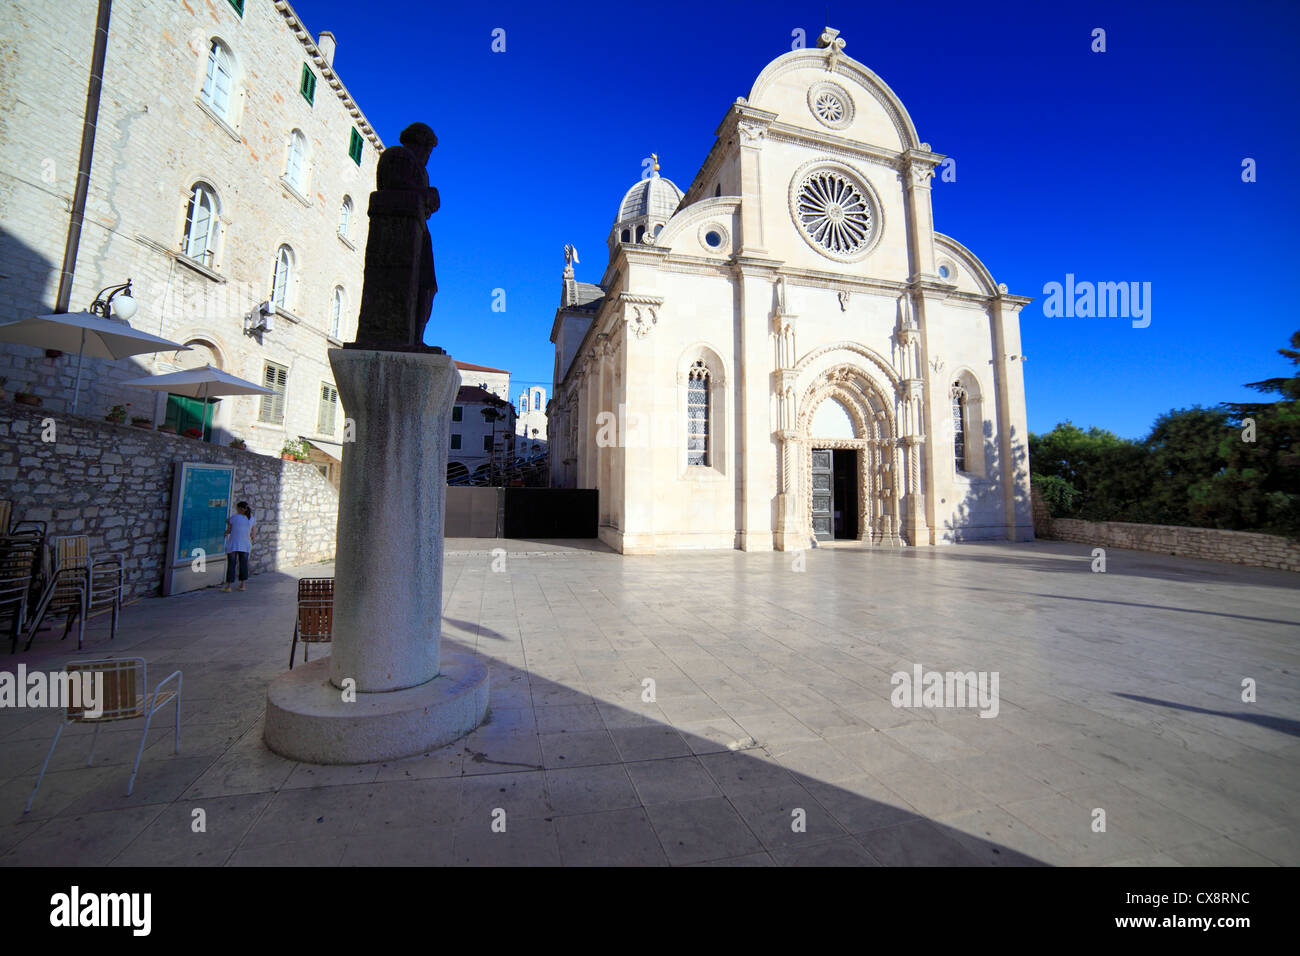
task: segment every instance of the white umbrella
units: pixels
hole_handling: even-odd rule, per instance
[[[252,394],[274,394],[273,390],[215,368],[209,365],[203,367],[125,381],[123,385],[147,388],[204,400],[204,413],[203,430],[206,430],[208,405],[207,399],[214,396]]]
[[[77,411],[82,365],[85,356],[115,360],[138,354],[189,349],[189,347],[133,328],[124,321],[106,318],[90,312],[74,312],[42,315],[0,323],[0,341],[70,352],[78,351],[77,373],[74,387],[73,414]]]

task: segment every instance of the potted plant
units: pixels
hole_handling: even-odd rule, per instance
[[[282,460],[308,461],[308,455],[305,443],[300,439],[287,439],[282,447],[281,454]]]
[[[229,444],[231,448],[242,450],[247,448],[245,440],[236,437],[231,440]]]
[[[42,404],[42,398],[37,395],[20,391],[15,394],[14,398],[17,403],[39,408]]]
[[[121,404],[112,406],[110,411],[105,417],[106,421],[117,424],[121,424],[125,422],[127,417],[126,406]]]
[[[131,424],[136,427],[152,429],[154,425],[152,418],[145,416],[131,416]]]
[[[195,427],[189,427],[191,428],[186,428],[182,434],[186,437],[193,438],[202,438],[203,433],[201,428]]]

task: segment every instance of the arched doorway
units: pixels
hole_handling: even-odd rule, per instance
[[[800,461],[798,514],[802,516],[806,533],[817,540],[852,539],[868,544],[901,545],[898,533],[898,489],[897,446],[893,408],[876,382],[863,370],[852,365],[840,365],[825,371],[806,391],[800,404],[795,430]]]

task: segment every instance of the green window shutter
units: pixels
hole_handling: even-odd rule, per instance
[[[358,166],[361,164],[362,151],[363,147],[363,140],[359,132],[354,127],[351,131],[348,151],[349,155]]]
[[[244,12],[244,0],[229,0],[231,6],[242,19]]]
[[[212,423],[211,419],[215,413],[206,411],[203,400],[168,393],[164,425],[174,427],[177,433],[183,435],[186,430],[192,428],[202,428],[204,441],[210,440]]]
[[[337,391],[327,383],[322,383],[320,403],[318,410],[318,433],[333,435],[335,431],[336,414],[338,399]]]
[[[313,104],[316,85],[316,78],[314,74],[307,63],[303,63],[300,85],[300,91],[303,97],[309,104]]]
[[[283,424],[285,412],[285,400],[287,388],[287,368],[267,361],[264,367],[264,386],[273,390],[274,394],[262,396],[259,413],[259,421],[275,424]]]

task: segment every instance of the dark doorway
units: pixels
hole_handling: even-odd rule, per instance
[[[839,539],[856,539],[858,534],[857,451],[852,449],[838,449],[833,451],[833,481],[834,491],[833,498],[834,538]]]

